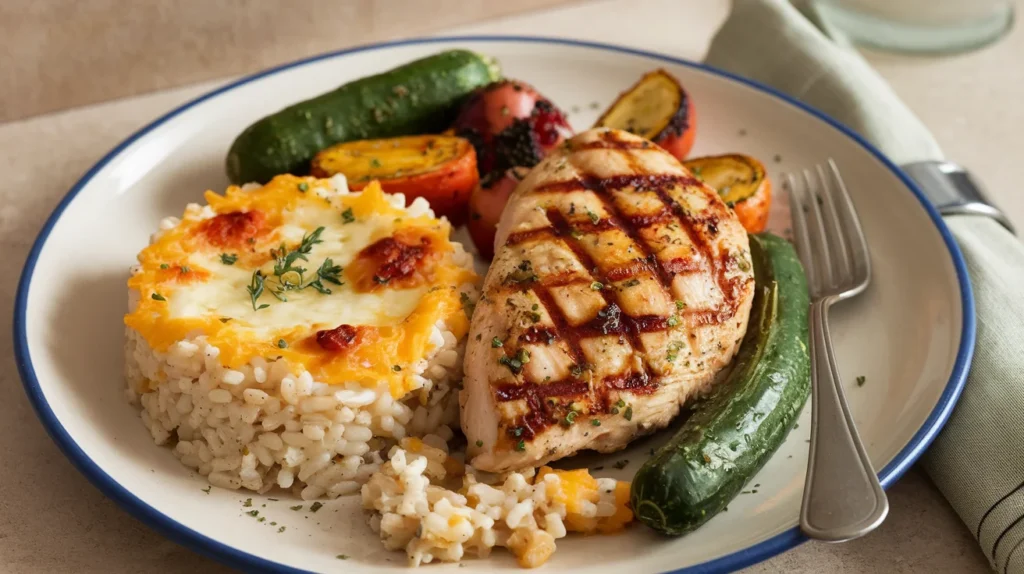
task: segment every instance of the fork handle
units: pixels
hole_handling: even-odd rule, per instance
[[[832,347],[828,323],[828,312],[833,299],[826,298],[812,303],[810,310],[810,354],[812,361],[812,418],[810,452],[801,512],[801,530],[810,538],[833,542],[839,542],[863,536],[881,524],[889,510],[888,501],[858,435],[845,398]]]

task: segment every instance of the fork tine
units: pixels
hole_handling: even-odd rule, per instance
[[[852,264],[851,268],[855,280],[869,281],[871,274],[870,258],[864,233],[854,205],[836,164],[834,160],[830,158],[828,162],[832,179],[838,191],[835,203],[844,227]]]
[[[808,192],[807,202],[809,206],[808,223],[812,245],[816,252],[820,286],[824,291],[834,288],[836,284],[830,253],[832,249],[829,240],[829,236],[826,232],[821,210],[821,206],[824,201],[821,195],[821,191],[813,183],[811,170],[803,170],[803,176]]]
[[[810,290],[813,294],[818,290],[817,283],[817,274],[807,227],[807,217],[801,191],[792,174],[786,173],[786,182],[789,192],[789,198],[794,240],[808,280]]]
[[[853,271],[848,250],[847,232],[843,223],[838,216],[835,196],[836,192],[822,165],[818,164],[815,169],[820,182],[825,229],[830,233],[830,240],[831,252],[836,258],[836,265],[832,267],[833,279],[836,284],[832,287],[837,287],[853,280]]]

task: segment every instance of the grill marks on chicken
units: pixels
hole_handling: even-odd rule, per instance
[[[735,289],[727,290],[732,299],[713,313],[699,309],[682,309],[680,313],[666,316],[646,314],[634,315],[623,313],[618,301],[631,282],[640,280],[655,281],[666,295],[671,298],[671,281],[675,275],[704,272],[698,261],[708,261],[721,288],[728,283],[724,271],[726,263],[709,257],[705,237],[715,237],[717,217],[712,215],[702,222],[688,214],[671,195],[670,190],[686,185],[699,186],[699,181],[690,176],[629,176],[602,179],[581,178],[537,188],[536,193],[564,193],[584,189],[594,191],[603,202],[604,218],[588,211],[587,220],[571,221],[555,206],[544,210],[549,226],[516,233],[505,244],[509,246],[545,239],[559,239],[573,253],[587,273],[576,276],[557,276],[538,280],[530,287],[554,323],[554,328],[544,328],[548,340],[565,340],[576,370],[569,370],[569,378],[556,381],[520,382],[501,384],[497,394],[501,401],[527,400],[532,411],[521,416],[511,433],[513,438],[531,439],[540,429],[565,419],[564,404],[536,399],[582,399],[589,404],[588,414],[609,413],[616,405],[618,389],[644,394],[652,392],[658,386],[646,361],[641,361],[635,371],[611,374],[597,380],[588,375],[591,367],[581,346],[581,340],[611,335],[635,349],[643,349],[641,334],[666,331],[673,316],[682,321],[693,318],[703,326],[729,320],[736,310]],[[551,287],[581,286],[597,292],[604,300],[601,310],[587,323],[572,325],[551,295]],[[663,263],[658,257],[656,240],[648,241],[662,227],[674,226],[687,231],[688,238],[701,258],[673,258]],[[639,256],[622,265],[604,269],[595,258],[625,244]],[[654,193],[665,208],[653,213],[635,212],[626,198],[633,193]],[[617,231],[629,237],[628,244],[619,237],[601,243],[602,234]],[[519,341],[526,342],[536,339],[524,333]],[[533,411],[539,408],[548,416],[538,417]],[[512,348],[505,352],[514,358],[518,349]],[[600,149],[617,149],[603,142]],[[618,149],[643,149],[639,145]]]
[[[674,404],[663,407],[655,396],[664,385],[695,377],[704,385],[734,352],[733,331],[741,338],[749,309],[752,279],[745,235],[736,240],[735,217],[714,193],[651,143],[620,131],[589,131],[569,141],[561,157],[552,157],[536,169],[548,172],[527,179],[511,200],[524,202],[491,271],[505,274],[488,278],[485,287],[486,302],[503,308],[504,321],[488,320],[491,325],[503,323],[508,333],[499,338],[502,367],[488,376],[499,421],[490,454],[482,459],[483,468],[511,468],[494,453],[505,450],[524,454],[511,458],[531,463],[549,460],[589,447],[590,432],[576,428],[626,423],[616,440],[595,447],[613,451],[641,431],[666,425],[690,390],[665,399]],[[719,340],[707,366],[700,332],[727,324],[728,348]],[[533,444],[538,435],[559,435],[555,430],[566,430],[578,444]],[[657,421],[631,420],[644,414],[644,400]],[[731,237],[721,238],[723,221]],[[473,384],[472,369],[467,368],[468,383]],[[598,163],[586,154],[602,154]]]

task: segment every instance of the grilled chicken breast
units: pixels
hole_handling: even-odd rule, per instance
[[[675,158],[647,140],[619,130],[593,129],[574,137],[533,169],[514,191],[498,225],[495,256],[485,280],[482,297],[473,316],[466,357],[464,387],[460,397],[462,424],[474,467],[495,473],[539,465],[587,449],[608,452],[620,449],[636,436],[666,426],[687,400],[706,389],[733,356],[746,329],[753,292],[753,275],[746,232],[715,191],[690,174]]]

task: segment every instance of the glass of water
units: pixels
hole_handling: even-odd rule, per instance
[[[930,53],[964,51],[974,49],[994,41],[1007,32],[1013,24],[1014,12],[1012,0],[814,0],[820,16],[829,24],[845,32],[856,42],[889,50]]]

